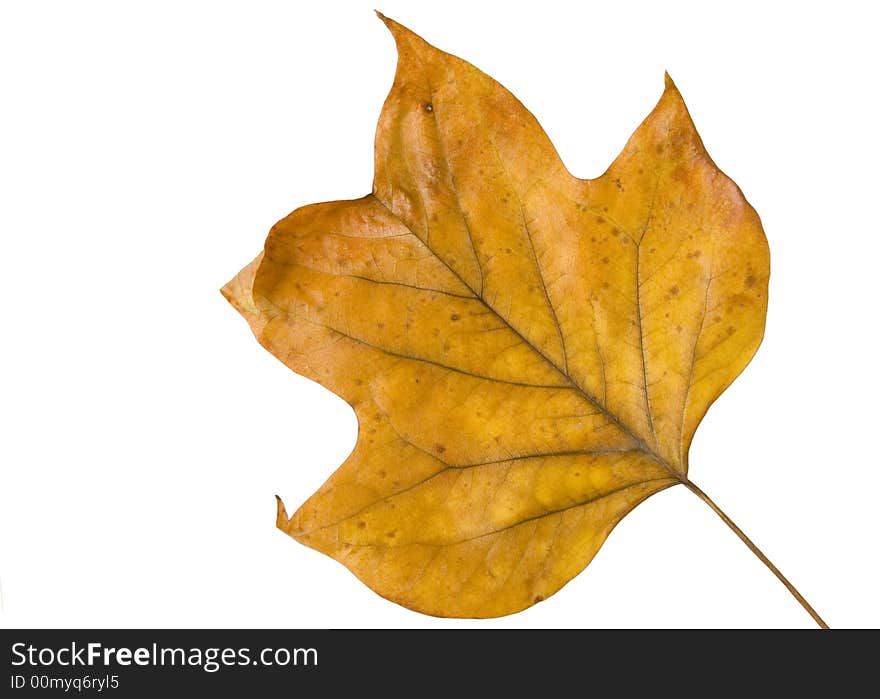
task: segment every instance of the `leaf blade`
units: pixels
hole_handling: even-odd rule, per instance
[[[332,389],[354,407],[360,428],[354,452],[326,483],[289,519],[279,500],[278,526],[296,539],[339,560],[381,595],[417,610],[441,616],[494,616],[518,611],[552,594],[587,565],[616,523],[644,498],[687,479],[687,449],[703,413],[753,356],[763,334],[769,259],[761,223],[735,184],[719,171],[705,151],[679,93],[669,77],[662,98],[606,173],[593,181],[570,176],[537,121],[507,90],[463,60],[439,51],[396,22],[385,20],[398,42],[398,70],[377,129],[374,193],[360,200],[305,206],[274,226],[261,256],[223,289],[265,347],[294,370]]]

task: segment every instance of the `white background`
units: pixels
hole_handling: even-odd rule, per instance
[[[395,67],[394,46],[370,3],[5,2],[0,11],[0,246],[3,337],[0,366],[0,582],[5,626],[557,627],[811,627],[812,621],[774,577],[697,498],[681,487],[656,495],[623,520],[588,569],[552,598],[520,614],[494,621],[437,620],[408,611],[378,597],[338,564],[275,530],[274,492],[293,510],[342,462],[354,443],[356,423],[346,403],[290,371],[262,349],[217,289],[258,252],[271,224],[301,204],[364,195],[371,187],[373,131]],[[877,550],[880,461],[872,440],[877,436],[878,129],[876,21],[867,4],[737,3],[735,11],[709,3],[385,2],[378,8],[503,82],[536,114],[573,173],[588,178],[602,173],[662,92],[664,68],[672,74],[715,161],[738,182],[763,219],[773,257],[767,336],[752,364],[710,411],[692,446],[691,475],[767,553],[834,627],[880,626],[880,565]]]

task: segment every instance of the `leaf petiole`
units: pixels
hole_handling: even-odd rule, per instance
[[[743,542],[774,574],[778,578],[801,605],[811,616],[822,629],[829,629],[828,625],[793,585],[767,557],[723,511],[697,486],[687,478],[683,478],[682,482],[689,490],[706,503]]]

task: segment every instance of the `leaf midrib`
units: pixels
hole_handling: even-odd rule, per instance
[[[531,349],[558,373],[572,389],[595,407],[610,421],[634,441],[639,450],[669,472],[671,476],[683,484],[689,483],[688,478],[654,450],[624,422],[594,396],[578,383],[539,348],[532,343],[491,305],[451,266],[426,243],[421,241],[440,263],[444,265],[473,295],[478,300],[518,337],[525,345]],[[415,237],[421,240],[417,234],[389,207],[377,195],[375,191],[369,195],[394,217],[394,219]]]

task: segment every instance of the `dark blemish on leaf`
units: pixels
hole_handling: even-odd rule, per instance
[[[453,313],[450,317],[451,320],[453,321],[457,321],[460,319],[460,315],[456,313]]]
[[[386,537],[391,538],[395,538],[396,534],[396,530],[392,531],[391,531],[386,534]]]
[[[435,445],[435,449],[439,454],[443,454],[446,450],[446,447],[442,444],[437,444]]]
[[[657,144],[655,147],[655,152],[658,153],[658,154],[663,152],[663,148],[664,149],[662,144]]]
[[[512,252],[511,248],[507,247],[506,249],[505,247],[505,251],[507,254],[511,254]]]
[[[745,278],[745,283],[746,287],[753,287],[757,280],[755,276],[756,275],[750,274]]]
[[[604,225],[606,222],[604,218],[600,216],[596,215],[595,218],[596,223],[600,225]]]
[[[609,262],[609,258],[607,257],[603,257],[601,261],[604,264],[608,264]]]
[[[359,379],[355,379],[355,385],[359,386],[363,385],[363,380],[358,378]]]
[[[651,247],[648,252],[652,254],[656,252],[656,248],[655,247]]]
[[[429,113],[433,112],[433,105],[430,103],[426,103],[424,106],[424,110]]]
[[[728,326],[727,331],[728,334],[731,335],[735,332],[735,327],[731,325],[732,326]]]
[[[384,469],[378,472],[378,476],[383,479],[386,477],[387,473]]]
[[[582,474],[578,471],[577,471],[573,473],[575,477],[578,477]]]
[[[542,601],[543,601],[544,597],[540,595],[536,595],[534,598],[534,603],[538,603]]]
[[[678,295],[680,290],[677,284],[675,285],[674,285],[669,289],[669,293],[673,296],[674,296]]]
[[[362,520],[358,522],[358,528],[362,530],[366,528],[366,524],[365,521]]]
[[[676,328],[676,329],[680,334],[683,330],[683,328],[681,325],[677,325]]]

